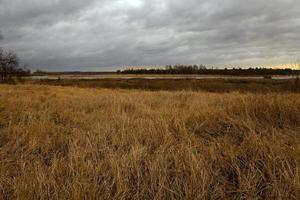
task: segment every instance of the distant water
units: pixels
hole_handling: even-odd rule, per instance
[[[243,80],[260,80],[265,78],[262,76],[229,76],[215,75],[217,76],[211,75],[182,75],[166,76],[160,75],[154,76],[144,75],[80,75],[82,76],[72,75],[53,76],[49,75],[51,76],[32,76],[28,77],[28,79],[35,80],[48,80],[69,79],[74,79],[72,80],[81,79],[87,80],[100,79],[148,79],[152,80],[159,79],[195,79],[199,80],[204,79],[224,79]],[[277,80],[283,80],[296,79],[296,76],[272,76],[272,79]]]

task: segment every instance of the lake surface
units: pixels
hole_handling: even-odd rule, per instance
[[[62,76],[56,75],[48,75],[46,76],[32,76],[28,77],[28,79],[35,80],[48,80],[69,79],[82,79],[86,80],[105,79],[157,79],[200,79],[198,80],[205,79],[223,79],[244,80],[260,80],[265,78],[262,76],[241,76],[209,75],[60,75]],[[272,79],[277,80],[283,80],[296,79],[296,76],[272,76]]]

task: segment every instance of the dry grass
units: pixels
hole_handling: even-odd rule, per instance
[[[264,94],[244,93],[229,93],[217,94],[201,92],[153,92],[126,90],[85,89],[49,86],[25,85],[12,86],[0,85],[0,199],[171,199],[300,199],[300,94],[290,93],[283,94],[275,93]]]
[[[85,80],[80,78],[78,79],[70,79],[48,80],[26,80],[27,83],[42,85],[41,84],[47,85],[80,87],[83,88],[95,88],[118,89],[135,89],[155,91],[165,90],[170,91],[179,91],[186,90],[191,91],[214,92],[220,93],[221,92],[252,92],[256,93],[275,92],[285,93],[287,92],[300,93],[300,82],[296,80],[273,80],[265,79],[261,80],[241,79],[203,79],[196,80],[198,79],[142,79],[144,78],[136,79],[95,79]]]

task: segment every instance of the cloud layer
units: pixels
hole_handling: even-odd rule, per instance
[[[0,30],[0,40],[3,40],[4,38]]]
[[[289,63],[300,57],[300,50],[299,46],[300,38],[300,5],[298,0],[250,0],[246,1],[236,0],[128,0],[50,0],[46,1],[32,0],[0,0],[0,46],[14,50],[19,54],[24,63],[28,63],[33,69],[62,70],[109,70],[124,66],[149,65],[161,65],[181,63],[188,64],[200,63],[217,66],[246,66],[279,65]]]

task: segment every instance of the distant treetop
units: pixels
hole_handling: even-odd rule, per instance
[[[235,68],[227,69],[229,68],[221,69],[207,68],[206,66],[201,64],[202,65],[168,65],[164,67],[166,68],[162,68],[142,69],[144,68],[136,69],[131,68],[133,69],[118,70],[117,73],[128,74],[188,74],[211,75],[235,75],[240,76],[255,75],[259,75],[263,76],[268,75],[289,75],[300,74],[300,70],[294,70],[289,68],[283,69],[261,68],[249,68],[245,69],[241,68]]]

